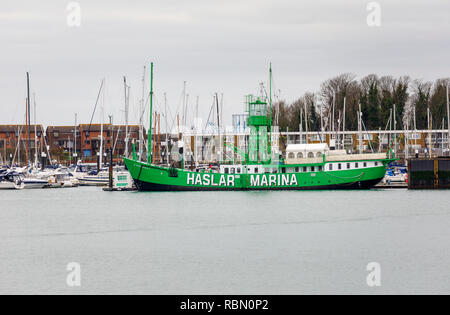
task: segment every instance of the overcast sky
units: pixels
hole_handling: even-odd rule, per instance
[[[156,110],[163,110],[163,92],[167,92],[169,105],[173,114],[179,105],[183,82],[187,80],[187,90],[190,95],[190,106],[194,109],[195,97],[200,96],[200,114],[206,119],[214,92],[224,93],[224,121],[231,124],[231,113],[242,113],[244,94],[257,93],[259,82],[267,81],[269,61],[273,64],[275,89],[281,89],[281,98],[291,101],[308,91],[317,91],[322,81],[344,72],[353,72],[359,77],[372,73],[380,74],[407,75],[428,80],[450,76],[450,0],[378,0],[381,7],[381,27],[369,27],[366,20],[369,13],[366,7],[370,1],[356,0],[226,0],[178,0],[78,1],[81,7],[81,27],[67,26],[67,0],[40,1],[0,0],[0,124],[22,123],[24,119],[26,88],[26,72],[30,71],[32,92],[36,93],[38,122],[47,125],[73,124],[74,113],[78,113],[79,122],[88,123],[94,106],[101,79],[106,78],[105,115],[113,114],[116,123],[123,122],[123,75],[127,76],[131,89],[131,121],[137,122],[138,100],[142,92],[141,81],[143,66],[155,61],[155,78]],[[95,121],[100,122],[100,115],[96,114]]]

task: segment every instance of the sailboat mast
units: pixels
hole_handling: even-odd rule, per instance
[[[166,137],[166,143],[165,147],[166,155],[166,161],[168,166],[170,165],[169,156],[169,142],[168,129],[168,125],[167,108],[167,96],[165,92],[164,95],[165,113],[165,119]]]
[[[393,104],[393,114],[394,132],[394,151],[396,155],[397,153],[397,132],[396,134],[397,126],[396,108],[396,106],[397,105]]]
[[[268,149],[269,156],[271,157],[272,147],[272,65],[270,62],[269,77],[269,109],[270,113],[269,128],[269,136]]]
[[[342,135],[342,148],[345,149],[345,136],[346,118],[346,97],[344,97],[343,110],[343,118]]]
[[[140,110],[140,122],[139,147],[139,161],[142,161],[143,151],[144,146],[143,145],[144,141],[143,128],[143,119],[145,103],[145,87],[146,67],[145,65],[143,70],[142,85],[142,96]]]
[[[34,133],[35,151],[35,167],[37,167],[38,161],[38,155],[37,138],[37,118],[36,112],[37,114],[36,107],[36,98],[35,94],[33,94],[34,110]]]
[[[105,93],[105,89],[103,89],[102,99],[101,116],[101,122],[100,141],[100,146],[99,163],[99,167],[102,168],[103,158],[103,133],[104,115],[104,111]]]
[[[128,158],[128,151],[129,153],[128,146],[128,140],[129,142],[128,133],[128,110],[129,112],[128,104],[127,87],[126,78],[125,76],[123,77],[124,83],[124,93],[125,111],[125,121],[126,125],[125,138],[125,157]]]
[[[307,107],[307,103],[306,101],[304,105],[305,113],[305,134],[306,144],[308,144],[308,116]]]
[[[449,84],[447,83],[446,93],[447,95],[447,118],[448,122],[447,124],[448,132],[448,143],[449,155],[450,153],[450,113],[449,96]]]
[[[28,135],[29,135],[28,120],[28,99],[26,99],[26,103],[25,118],[25,129],[26,127],[25,134]],[[25,140],[25,147],[26,145],[25,152],[25,161],[28,162],[29,158],[29,144],[27,140]]]
[[[183,92],[182,115],[181,121],[182,123],[182,129],[184,129],[186,118],[185,119],[186,113],[186,94],[186,81],[184,81],[183,84]]]
[[[153,105],[153,61],[151,64],[151,68],[150,93],[150,111],[149,115],[150,119],[149,126],[148,135],[148,139],[147,143],[148,147],[147,164],[151,164],[151,158],[152,150],[151,146],[152,136],[152,125]]]
[[[160,113],[158,113],[158,138],[157,155],[157,164],[160,164],[160,149],[161,145],[160,138]]]
[[[31,162],[28,159],[31,159],[31,133],[30,129],[31,125],[30,126],[31,120],[31,110],[30,93],[29,74],[27,71],[27,121],[28,127],[27,125],[28,143],[27,154],[28,154],[27,163]]]
[[[77,162],[77,140],[76,142],[77,136],[77,126],[76,128],[77,122],[77,113],[75,113],[75,117],[74,130],[74,150],[73,154],[74,158],[74,163],[76,166]]]
[[[222,157],[222,149],[221,145],[222,143],[221,139],[220,124],[220,115],[219,104],[218,95],[216,92],[215,96],[216,100],[216,106],[217,112],[216,110],[217,118],[217,124],[219,145],[219,149],[218,153],[219,153],[218,157],[218,161],[220,164]]]

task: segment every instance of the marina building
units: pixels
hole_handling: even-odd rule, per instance
[[[14,157],[16,161],[25,161],[27,158],[27,148],[29,147],[33,160],[37,150],[38,152],[45,144],[45,139],[42,125],[31,125],[29,131],[26,125],[0,125],[0,161],[11,161]]]

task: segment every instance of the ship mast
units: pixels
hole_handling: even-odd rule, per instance
[[[153,61],[151,64],[151,68],[150,93],[150,112],[149,116],[150,118],[148,134],[148,139],[147,143],[148,147],[147,164],[151,164],[151,158],[152,150],[151,146],[152,136],[152,122],[153,108],[152,110],[153,104]]]

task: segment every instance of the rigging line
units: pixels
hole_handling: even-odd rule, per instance
[[[101,84],[97,97],[95,104],[94,110],[92,114],[88,130],[89,133],[90,131],[90,130],[92,123],[96,110],[100,96],[101,93],[103,88],[104,82],[104,78],[101,83]]]
[[[172,121],[170,130],[173,130],[174,127],[176,122],[176,116],[175,114],[178,113],[179,113],[179,109],[182,104],[183,95],[183,91],[180,96],[179,102],[177,108],[174,115],[172,115],[172,113],[169,107],[169,112],[170,112],[172,117]]]
[[[205,132],[205,134],[210,120],[211,114],[214,108],[214,100],[213,98],[213,102],[211,107],[210,110],[207,121],[205,126],[205,130],[204,130]]]
[[[361,117],[361,122],[364,128],[365,132],[368,137],[369,143],[373,154],[374,152],[375,154],[372,144],[372,142],[368,133],[365,125],[363,120],[362,119]]]
[[[182,91],[180,95],[180,97],[178,105],[176,110],[175,113],[179,113],[179,109],[181,105],[182,106],[184,101],[184,97],[185,93]],[[176,117],[173,117],[172,125],[172,129],[174,127],[175,123]],[[183,117],[182,118],[183,120]]]
[[[379,150],[381,146],[381,141],[385,141],[384,140],[386,136],[386,133],[390,123],[391,119],[392,118],[389,118],[387,123],[386,125],[385,132],[384,132],[381,140],[380,143]]]
[[[113,154],[114,154],[116,147],[120,132],[121,132],[121,127],[119,124],[117,131],[116,138],[114,142],[113,149]],[[122,113],[121,121],[124,117],[124,112],[120,112]],[[114,129],[113,130],[114,132]]]

